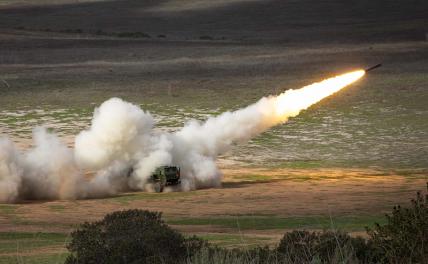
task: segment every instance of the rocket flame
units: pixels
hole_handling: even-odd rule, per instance
[[[276,114],[280,116],[287,115],[287,117],[292,117],[298,115],[300,111],[306,109],[324,98],[329,96],[360,79],[365,75],[365,70],[359,70],[357,71],[351,72],[331,78],[309,85],[297,90],[288,90],[276,97]]]

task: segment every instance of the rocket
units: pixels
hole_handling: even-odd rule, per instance
[[[382,66],[382,64],[377,64],[377,65],[370,67],[366,69],[365,70],[366,73],[373,70]]]

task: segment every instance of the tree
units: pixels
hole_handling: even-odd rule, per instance
[[[189,243],[181,234],[167,226],[161,218],[161,213],[138,210],[128,210],[111,213],[107,215],[100,221],[92,223],[85,223],[78,229],[71,234],[72,239],[70,243],[67,247],[71,253],[67,259],[65,264],[87,264],[110,263],[114,264],[127,263],[176,263],[188,256],[188,252],[187,244],[199,246],[194,237]]]
[[[394,207],[391,215],[386,215],[387,221],[386,225],[380,225],[376,222],[374,229],[367,229],[374,252],[379,262],[388,263],[428,263],[428,193],[424,196],[418,191],[416,198],[411,200],[411,206],[408,208],[403,208],[399,205]],[[427,192],[428,190],[428,182],[427,184]]]

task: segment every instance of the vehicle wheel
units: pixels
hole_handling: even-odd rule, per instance
[[[156,192],[158,193],[163,191],[163,187],[160,186],[162,186],[160,182],[156,182],[155,184],[154,182],[154,188],[155,192]]]

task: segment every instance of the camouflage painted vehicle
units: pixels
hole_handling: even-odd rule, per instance
[[[154,185],[154,188],[156,192],[163,192],[163,191],[166,185],[167,186],[177,185],[181,183],[180,176],[180,168],[176,166],[162,166],[157,168],[151,177],[151,181]]]
[[[154,190],[157,192],[163,192],[165,186],[170,186],[177,185],[181,183],[180,176],[180,168],[177,166],[160,166],[153,172],[150,178],[149,183],[152,183],[154,186]],[[130,177],[134,171],[134,168],[131,167],[127,172],[127,176]]]

